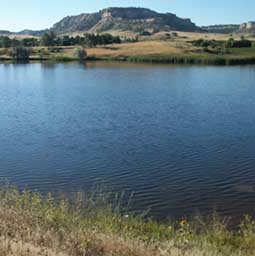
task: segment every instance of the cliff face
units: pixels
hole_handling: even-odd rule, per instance
[[[189,31],[193,32],[202,30],[189,20],[191,19],[184,19],[180,18],[175,15],[170,13],[162,14],[148,9],[142,8],[107,8],[97,13],[87,14],[83,14],[76,16],[70,16],[66,17],[52,27],[52,29],[55,33],[60,34],[74,32],[106,32],[110,30],[114,30],[129,31],[135,32],[143,30],[170,30]]]

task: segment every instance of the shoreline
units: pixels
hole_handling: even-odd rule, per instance
[[[31,57],[28,59],[24,59],[14,60],[11,58],[0,58],[0,63],[8,62],[17,63],[21,62],[28,63],[33,61],[42,62],[74,62],[72,61],[87,62],[97,61],[114,62],[137,63],[160,64],[169,64],[188,65],[221,66],[226,66],[247,65],[251,65],[255,64],[255,57],[234,58],[214,57],[206,58],[202,57],[182,56],[140,56],[112,57],[99,57],[91,56],[83,60],[77,58],[66,56],[55,56],[48,58],[43,58]]]
[[[209,218],[203,218],[198,216],[190,220],[183,219],[163,224],[128,212],[128,207],[123,210],[121,206],[121,197],[116,195],[118,200],[114,203],[110,203],[106,194],[100,194],[96,197],[78,194],[74,204],[64,197],[58,201],[50,195],[44,197],[37,192],[21,191],[12,187],[1,187],[0,192],[0,220],[2,224],[0,231],[0,249],[1,253],[12,251],[14,256],[17,250],[25,253],[32,250],[38,252],[34,254],[23,254],[33,256],[45,252],[49,255],[66,255],[115,256],[119,255],[128,256],[152,256],[185,255],[195,256],[200,255],[217,256],[232,255],[245,256],[254,255],[255,245],[255,221],[247,215],[235,230],[228,229],[228,222],[219,218],[215,213]]]

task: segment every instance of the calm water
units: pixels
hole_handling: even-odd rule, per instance
[[[236,217],[255,211],[255,193],[249,192],[255,184],[255,66],[235,67],[195,67],[155,66],[99,63],[85,66],[77,64],[59,64],[55,65],[39,64],[0,64],[0,176],[20,186],[42,191],[63,192],[70,193],[81,190],[87,191],[96,184],[104,184],[114,191],[134,192],[133,209],[142,210],[149,208],[154,216],[164,218],[169,216],[180,217],[199,212],[206,214],[216,209],[221,213]]]

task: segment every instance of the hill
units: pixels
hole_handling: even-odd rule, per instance
[[[5,30],[0,30],[0,35],[2,35],[7,36],[13,34],[9,31]]]
[[[202,29],[203,29],[210,33],[220,33],[224,34],[237,33],[242,33],[251,34],[255,33],[255,21],[251,21],[249,22],[243,23],[239,25],[240,24],[231,24],[219,25],[203,26]]]
[[[227,34],[237,32],[239,29],[240,25],[234,24],[228,24],[224,25],[219,25],[203,26],[202,29],[203,29],[210,33],[214,33]]]
[[[89,32],[98,33],[110,31],[129,31],[134,32],[147,31],[151,32],[158,31],[167,31],[174,30],[192,32],[201,31],[201,28],[192,23],[190,19],[183,19],[176,16],[175,14],[169,13],[161,14],[163,13],[158,13],[149,9],[141,8],[137,8],[131,7],[129,8],[110,8],[104,9],[96,13],[88,14],[82,14],[75,16],[69,16],[64,18],[53,26],[51,29],[57,34],[60,34],[76,32]]]
[[[255,22],[249,22],[241,24],[229,24],[205,26],[199,27],[189,19],[181,18],[172,13],[160,13],[146,8],[126,7],[128,8],[116,7],[110,7],[95,13],[83,13],[79,15],[65,17],[48,29],[38,30],[32,30],[26,29],[19,32],[13,32],[4,30],[0,30],[0,35],[10,36],[8,35],[17,36],[41,36],[45,33],[52,31],[58,35],[77,33],[109,33],[122,36],[143,34],[147,35],[152,33],[173,31],[188,32],[202,32],[222,34],[243,33],[255,33]]]
[[[246,23],[241,24],[239,30],[241,31],[239,32],[250,33],[255,33],[255,21],[251,21]]]

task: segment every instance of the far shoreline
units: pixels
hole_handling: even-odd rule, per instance
[[[184,56],[148,56],[131,56],[113,57],[115,56],[100,57],[90,56],[85,59],[81,61],[80,59],[72,57],[66,56],[52,56],[49,58],[44,58],[30,57],[29,59],[25,59],[13,60],[12,58],[4,57],[0,57],[0,64],[7,63],[5,62],[18,63],[41,62],[54,62],[58,63],[73,62],[99,62],[103,61],[107,63],[108,62],[138,63],[145,64],[165,64],[188,65],[215,66],[232,66],[255,65],[255,57],[233,58],[228,58],[219,56],[215,57],[206,58],[202,57]]]

